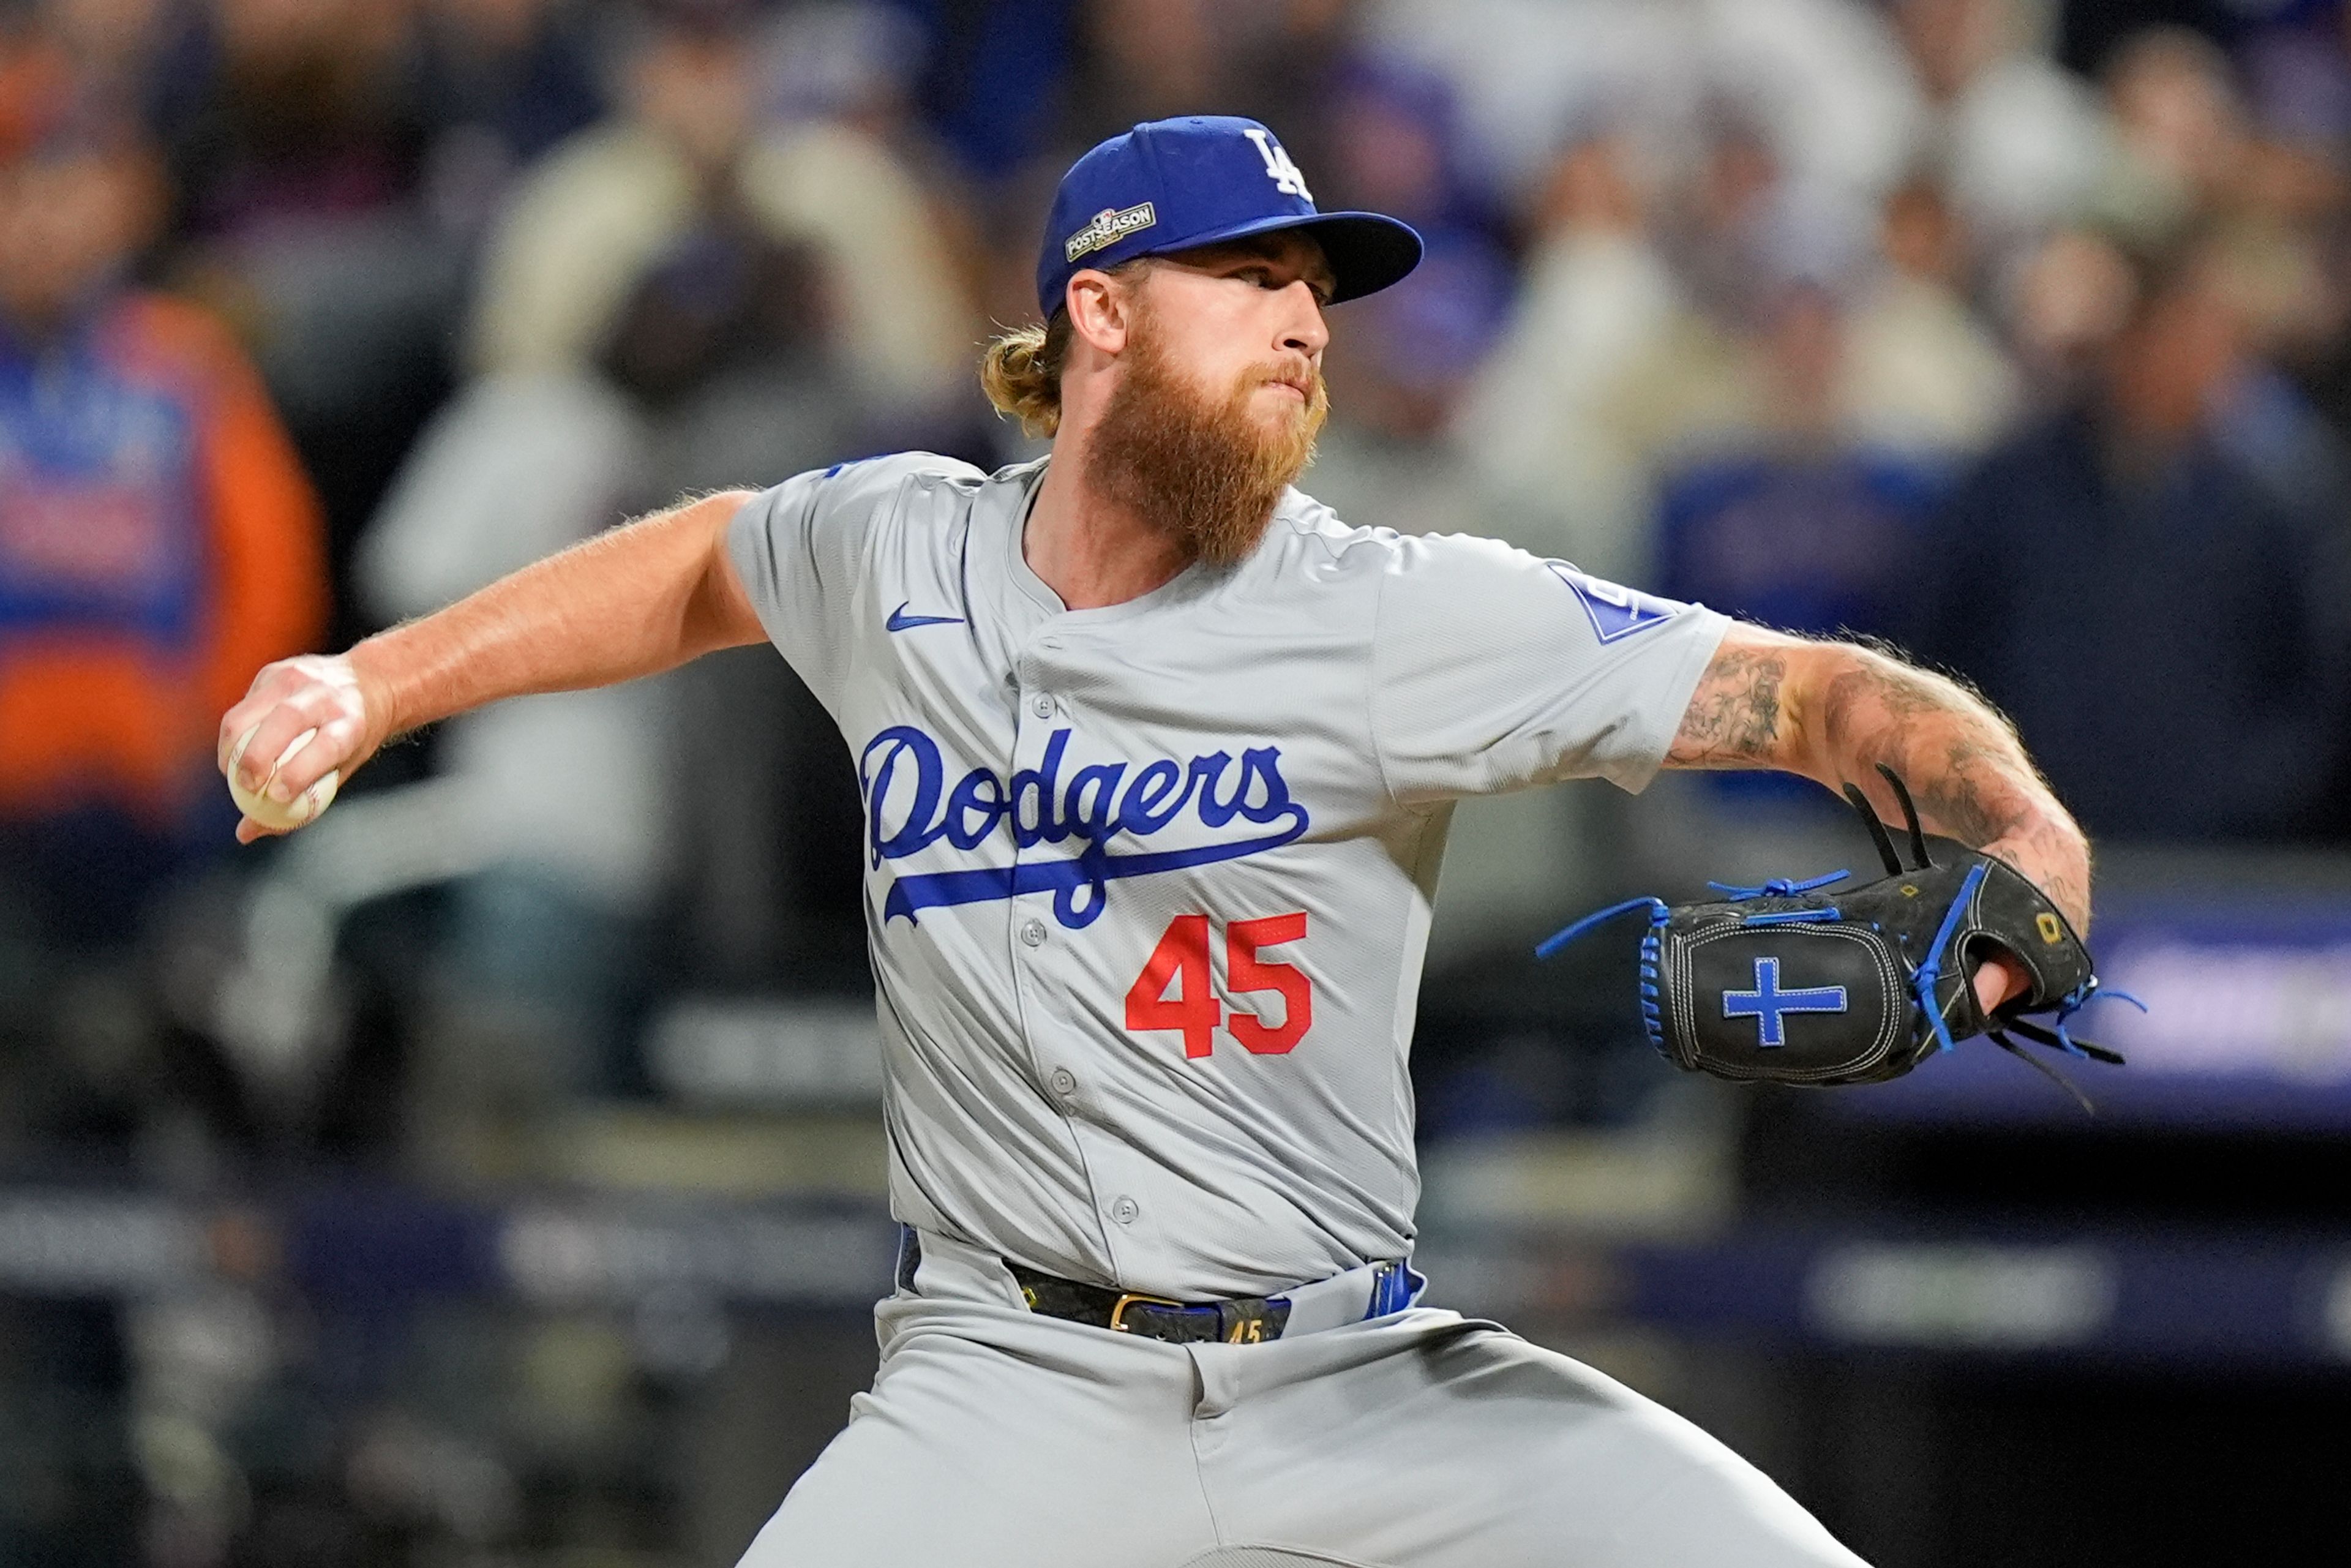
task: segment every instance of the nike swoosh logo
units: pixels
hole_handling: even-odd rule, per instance
[[[890,615],[885,623],[886,632],[894,633],[922,626],[950,623],[963,623],[963,618],[956,617],[906,614],[909,601],[904,602]]]

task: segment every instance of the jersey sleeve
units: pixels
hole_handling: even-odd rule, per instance
[[[1417,806],[1573,778],[1600,777],[1637,793],[1659,768],[1700,676],[1730,622],[1720,613],[1626,589],[1495,541],[1458,536],[1402,538],[1383,584],[1374,627],[1370,717],[1374,745],[1390,789],[1404,804]]]
[[[768,635],[829,712],[833,709],[854,643],[850,622],[875,533],[885,526],[910,485],[924,476],[976,476],[978,471],[954,460],[925,454],[905,454],[847,464],[797,476],[747,500],[730,524],[727,543],[731,559]]]

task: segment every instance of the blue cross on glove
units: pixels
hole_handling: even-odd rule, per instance
[[[1775,956],[1760,956],[1755,959],[1755,988],[1751,990],[1726,990],[1722,997],[1724,1019],[1752,1017],[1759,1020],[1759,1047],[1778,1047],[1785,1045],[1783,1014],[1802,1012],[1842,1013],[1847,1010],[1847,990],[1842,986],[1810,988],[1783,991],[1779,988],[1779,959]]]

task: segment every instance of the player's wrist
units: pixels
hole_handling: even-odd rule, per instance
[[[2087,937],[2090,925],[2091,848],[2084,832],[2061,809],[2053,808],[1982,846],[1982,852],[2007,862],[2038,886],[2072,925],[2077,936]]]
[[[431,721],[432,716],[416,711],[414,694],[418,685],[408,659],[404,657],[392,633],[381,633],[354,645],[342,657],[358,704],[363,737],[362,755],[370,754],[396,736]]]

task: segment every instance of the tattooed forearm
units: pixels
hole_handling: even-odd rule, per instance
[[[1805,775],[1834,789],[1857,783],[1887,821],[1898,821],[1898,808],[1876,769],[1883,762],[1906,778],[1928,830],[2007,859],[2036,882],[2083,931],[2086,931],[2089,863],[2087,842],[2034,768],[2011,728],[1989,705],[1951,680],[1909,665],[1886,653],[1848,643],[1807,642],[1741,625],[1730,631],[1696,691],[1667,758],[1667,766],[1687,768],[1775,768]]]
[[[1702,676],[1667,756],[1667,766],[1685,768],[1739,768],[1773,766],[1781,737],[1781,688],[1786,674],[1786,656],[1778,650],[1726,645]]]
[[[1984,793],[1973,775],[1985,755],[1973,746],[1962,741],[1951,743],[1946,755],[1947,770],[1941,777],[1923,779],[1916,797],[1922,812],[1940,824],[1948,835],[1978,849],[1989,845],[2021,824],[2020,817],[1997,818],[1984,801]]]
[[[1889,820],[1896,810],[1876,769],[1883,762],[1905,776],[1928,829],[2007,860],[2034,881],[2085,934],[2088,930],[2088,843],[2035,769],[2012,729],[1988,704],[1956,683],[1870,649],[1824,643],[1804,650],[1818,696],[1801,716],[1808,750],[1804,770],[1836,788],[1848,779],[1859,784]]]
[[[1988,706],[1952,683],[1870,651],[1822,644],[1819,654],[1838,665],[1823,684],[1813,716],[1817,773],[1867,781],[1880,761],[1893,766],[1910,781],[1918,804],[1937,831],[1976,848],[1985,847],[2022,825],[2046,791],[2011,729]]]

